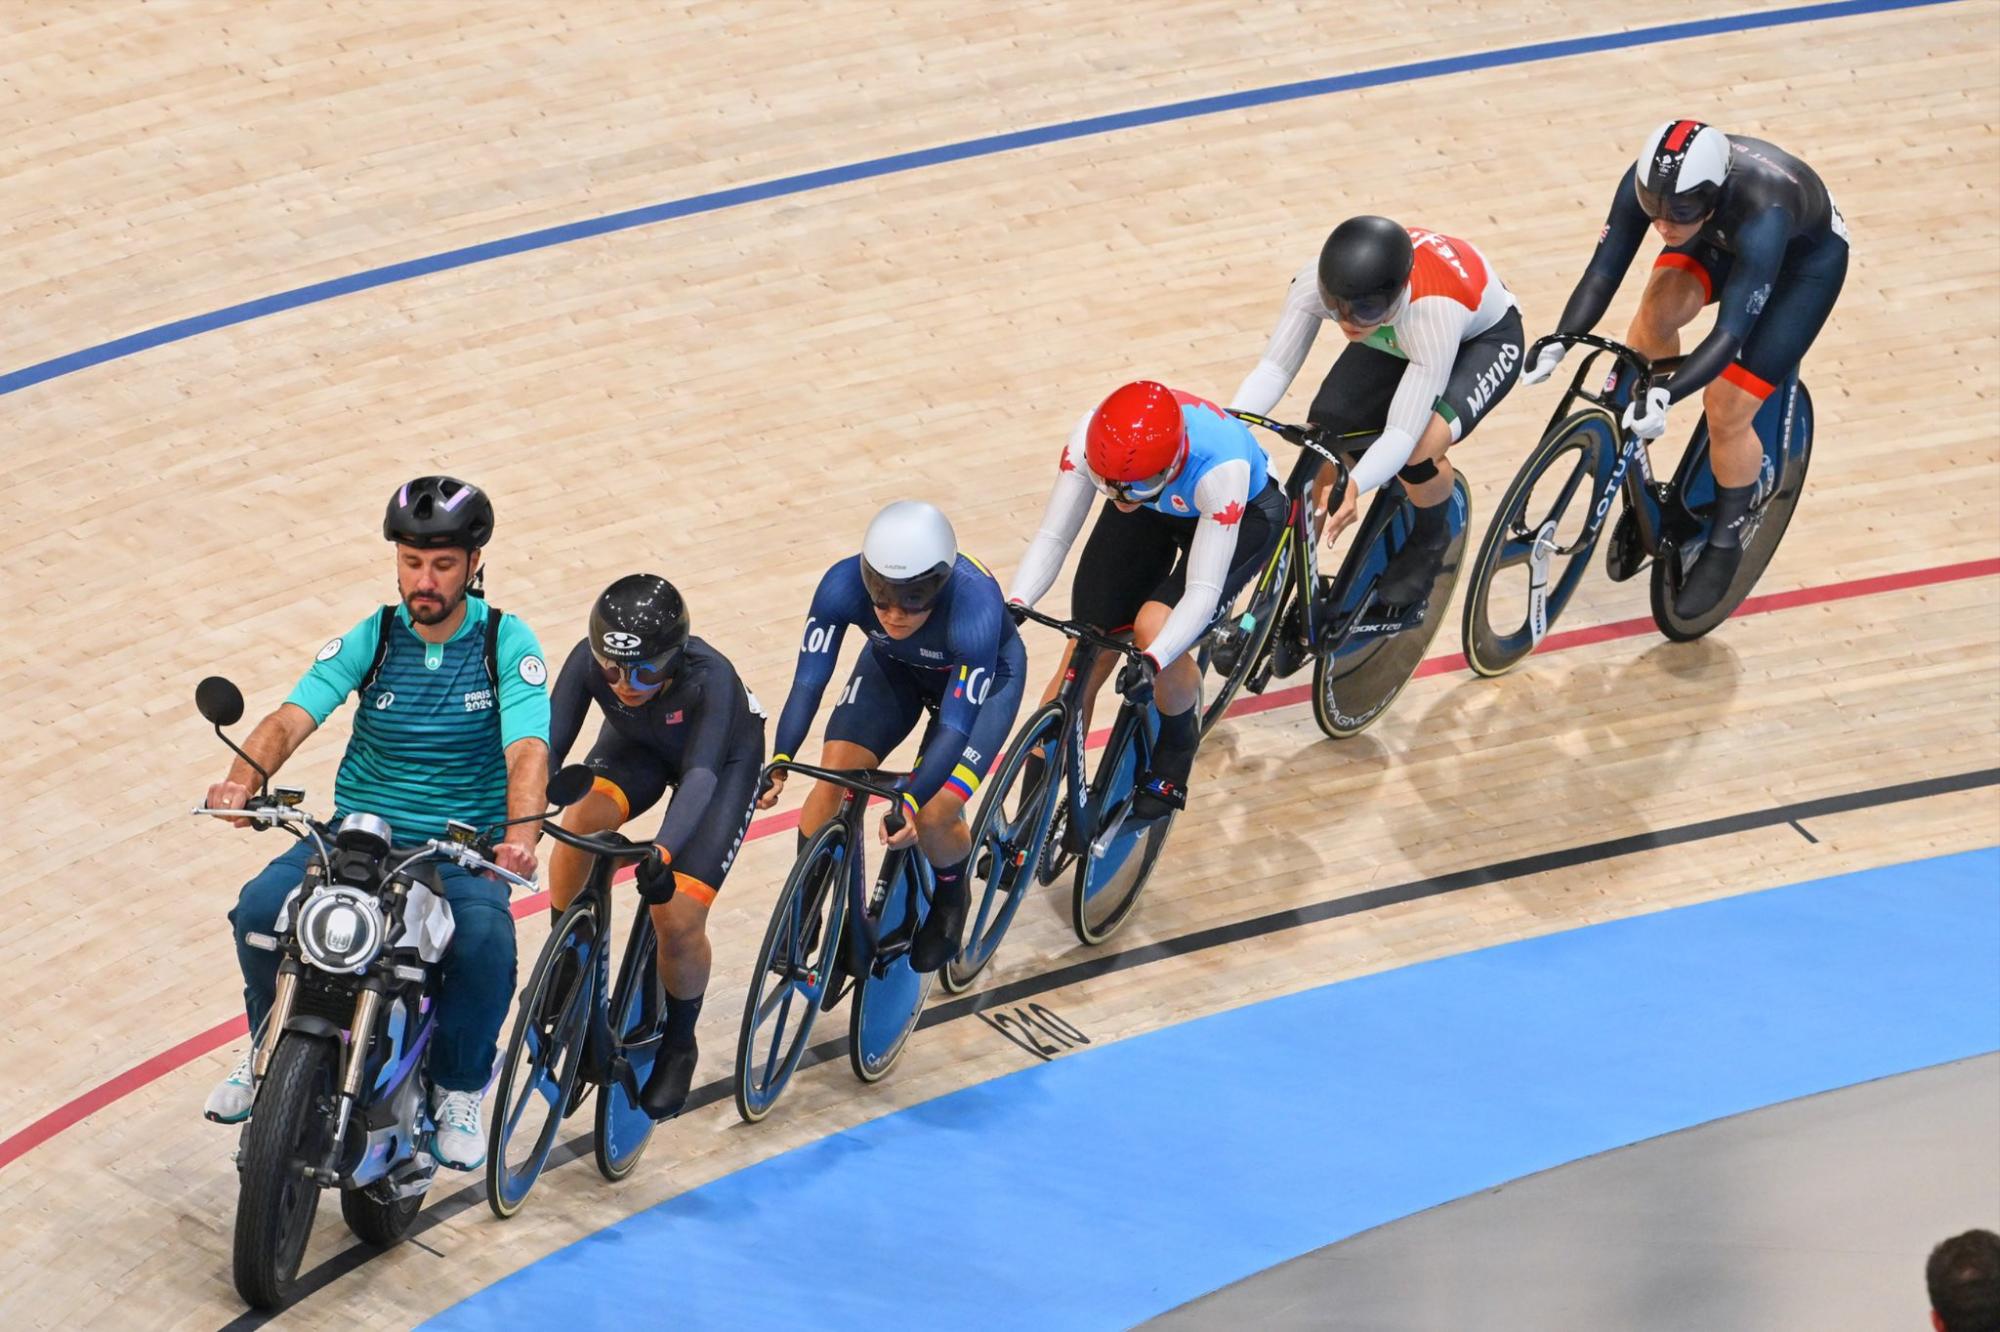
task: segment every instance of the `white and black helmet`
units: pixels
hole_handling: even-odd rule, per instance
[[[1664,122],[1650,136],[1635,165],[1634,186],[1639,205],[1649,217],[1684,224],[1696,222],[1713,212],[1731,165],[1731,143],[1725,133],[1700,121],[1681,119]]]
[[[957,539],[949,520],[935,506],[920,501],[906,500],[889,504],[874,517],[865,533],[861,556],[861,575],[871,603],[879,607],[895,606],[912,611],[928,608],[950,579],[957,557]]]

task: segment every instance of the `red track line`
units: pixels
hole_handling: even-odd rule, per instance
[[[157,1079],[247,1034],[247,1020],[240,1014],[163,1051],[77,1097],[0,1142],[0,1170],[78,1122]],[[1984,559],[1756,596],[1746,600],[1732,618],[1775,612],[1833,601],[1984,577],[2000,574],[2000,559]],[[1656,630],[1648,616],[1551,634],[1536,651],[1542,654],[1642,635]],[[1309,701],[1311,686],[1298,686],[1236,701],[1226,714],[1231,717],[1251,715]],[[752,823],[745,840],[771,836],[797,827],[799,812],[793,809]],[[1415,674],[1422,677],[1457,671],[1467,667],[1462,653],[1425,659]],[[546,907],[548,895],[542,891],[513,903],[512,912],[519,919]],[[1109,728],[1092,733],[1090,744],[1102,745]]]

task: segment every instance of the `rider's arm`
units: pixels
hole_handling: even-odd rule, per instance
[[[710,813],[709,805],[719,783],[719,775],[735,740],[735,724],[739,717],[753,721],[745,707],[740,713],[735,705],[744,692],[734,672],[719,665],[709,670],[698,695],[689,699],[684,706],[693,710],[693,730],[685,744],[682,771],[654,842],[666,852],[669,860],[679,855],[690,837],[701,827]],[[726,812],[725,817],[740,817],[741,809]]]
[[[557,677],[550,696],[549,745],[551,769],[558,769],[563,765],[579,734],[591,702],[588,686],[589,675],[598,669],[587,640],[580,640],[569,655]]]
[[[1670,400],[1677,403],[1701,391],[1725,370],[1736,355],[1768,299],[1781,267],[1793,220],[1786,209],[1774,206],[1758,213],[1738,229],[1735,239],[1737,250],[1730,277],[1718,299],[1718,315],[1713,329],[1673,374],[1669,386]]]
[[[1095,491],[1075,460],[1083,457],[1090,414],[1086,413],[1074,428],[1062,456],[1056,483],[1051,493],[1040,526],[1018,568],[1008,592],[1008,600],[1032,606],[1051,588],[1090,509]]]
[[[274,775],[318,725],[302,708],[287,702],[260,721],[241,746],[268,774]],[[240,756],[233,760],[226,780],[254,791],[260,782],[257,774]]]
[[[990,596],[958,595],[951,608],[949,643],[954,662],[951,680],[939,704],[937,723],[909,779],[905,791],[918,809],[945,787],[969,756],[964,753],[980,711],[995,682],[1001,643],[1011,627],[1000,599]],[[976,787],[983,774],[969,771],[961,776],[961,794]],[[975,762],[991,761],[992,755],[981,755]]]
[[[1622,176],[1594,254],[1557,323],[1558,333],[1588,333],[1605,314],[1648,228],[1648,220],[1634,193],[1634,168],[1628,167]]]
[[[1269,413],[1282,398],[1303,365],[1322,323],[1328,316],[1318,294],[1316,261],[1300,271],[1290,283],[1278,324],[1257,366],[1250,372],[1229,401],[1233,408],[1261,415]]]
[[[853,560],[844,560],[831,567],[820,581],[809,610],[793,681],[779,720],[773,760],[794,758],[815,716],[825,688],[834,671],[844,631],[858,613],[853,601],[860,595],[858,570]]]
[[[1146,652],[1157,668],[1163,669],[1187,651],[1207,628],[1218,608],[1249,500],[1250,463],[1233,458],[1210,469],[1196,484],[1193,497],[1200,514],[1188,554],[1184,592]]]
[[[1438,400],[1448,384],[1472,312],[1449,296],[1435,295],[1412,300],[1408,313],[1396,324],[1398,342],[1409,358],[1389,407],[1382,432],[1356,463],[1352,476],[1358,497],[1381,487],[1407,465],[1431,420]]]
[[[537,639],[526,623],[513,615],[503,615],[496,644],[498,683],[496,690],[508,777],[507,811],[509,820],[538,814],[547,808],[550,718],[546,665]],[[504,840],[531,852],[541,834],[539,823],[528,823],[508,828]]]

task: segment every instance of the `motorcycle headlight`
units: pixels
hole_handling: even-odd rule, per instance
[[[373,896],[354,888],[337,886],[323,890],[309,899],[300,911],[295,933],[304,957],[315,966],[332,974],[350,974],[362,971],[379,953],[386,933],[384,916]]]

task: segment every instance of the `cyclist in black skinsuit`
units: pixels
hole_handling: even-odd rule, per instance
[[[1558,332],[1585,333],[1603,316],[1650,223],[1666,242],[1625,341],[1655,360],[1679,353],[1681,329],[1709,302],[1719,306],[1715,327],[1664,384],[1627,408],[1625,426],[1648,440],[1664,433],[1667,407],[1700,392],[1706,413],[1717,492],[1713,532],[1676,599],[1676,613],[1689,619],[1703,614],[1727,592],[1741,559],[1740,526],[1756,498],[1763,454],[1751,425],[1762,402],[1800,362],[1838,298],[1848,263],[1847,227],[1821,179],[1807,164],[1762,140],[1729,135],[1697,121],[1675,120],[1661,126],[1619,184],[1595,254],[1564,310]],[[1552,374],[1564,351],[1552,345],[1531,366],[1523,381],[1537,384]]]
[[[687,613],[679,593],[663,578],[635,573],[607,587],[592,610],[589,635],[572,649],[551,691],[551,769],[563,764],[594,701],[606,720],[585,762],[598,773],[593,792],[566,811],[562,826],[585,835],[617,827],[659,801],[669,784],[676,790],[656,835],[654,852],[635,867],[638,890],[651,907],[668,1007],[661,1051],[640,1096],[640,1106],[656,1119],[670,1118],[684,1106],[697,1059],[694,1029],[709,975],[711,956],[705,919],[749,824],[764,754],[764,715],[726,657],[690,633]],[[583,886],[592,857],[560,844],[551,854],[548,881],[553,911],[559,917]]]

